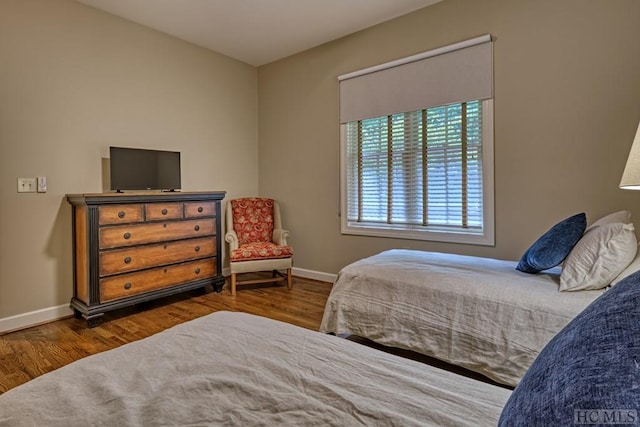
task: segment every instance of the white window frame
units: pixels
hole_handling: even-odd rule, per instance
[[[356,235],[455,243],[491,246],[495,245],[494,190],[494,140],[493,99],[482,100],[483,122],[482,150],[483,192],[483,226],[481,230],[454,229],[434,226],[426,226],[419,229],[414,226],[407,228],[400,225],[349,222],[347,216],[347,157],[346,124],[341,124],[340,164],[341,212],[341,234]]]

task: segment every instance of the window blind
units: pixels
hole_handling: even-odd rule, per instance
[[[493,98],[493,71],[492,44],[490,34],[472,39],[426,52],[406,58],[340,76],[340,114],[342,123],[427,108],[440,105]]]
[[[431,227],[481,230],[483,226],[482,116],[482,104],[479,100],[354,121],[346,124],[346,156],[347,220],[351,223],[376,224],[380,226],[411,228]]]

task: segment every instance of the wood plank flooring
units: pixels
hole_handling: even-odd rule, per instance
[[[313,330],[318,330],[331,287],[329,283],[294,277],[293,289],[288,291],[285,284],[249,285],[238,288],[238,295],[232,298],[227,284],[221,293],[195,291],[105,314],[101,324],[94,328],[88,328],[86,322],[72,317],[0,336],[0,394],[32,379],[84,357],[118,347],[124,344],[141,339],[178,324],[221,310],[246,312],[290,323]]]

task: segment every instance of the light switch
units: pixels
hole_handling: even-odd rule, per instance
[[[39,193],[43,193],[47,192],[47,184],[46,177],[42,176],[38,176],[40,177],[37,177],[37,192]]]
[[[36,192],[36,178],[18,178],[17,183],[17,190],[19,193],[28,192]]]

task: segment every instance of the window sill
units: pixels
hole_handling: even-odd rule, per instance
[[[442,228],[440,229],[434,227],[427,230],[408,229],[376,226],[358,225],[356,226],[343,224],[341,228],[341,234],[348,235],[355,235],[390,238],[442,242],[468,244],[487,246],[495,246],[495,241],[493,233],[486,230],[473,231],[460,229],[456,230]]]

